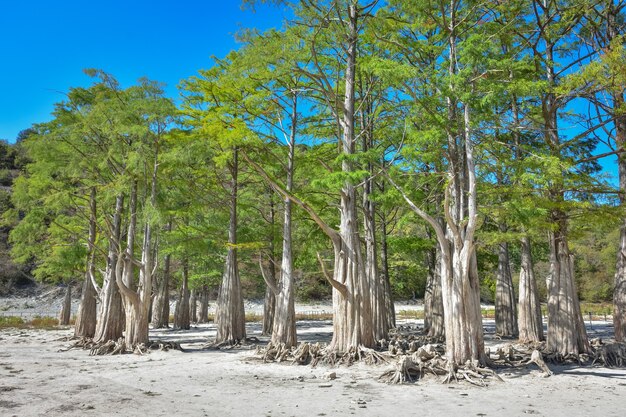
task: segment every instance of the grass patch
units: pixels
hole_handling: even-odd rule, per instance
[[[10,316],[1,316],[0,319],[0,329],[11,328],[21,328],[25,324],[24,320],[20,317]]]
[[[15,316],[2,316],[0,319],[0,329],[14,328],[23,329],[42,329],[51,330],[59,327],[59,322],[57,318],[46,316],[47,317],[37,316],[30,320],[24,320],[23,318]]]

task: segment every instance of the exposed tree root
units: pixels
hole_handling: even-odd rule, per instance
[[[122,337],[116,341],[112,340],[96,343],[90,338],[80,338],[73,344],[66,349],[60,351],[67,351],[73,349],[82,349],[89,350],[91,356],[108,355],[131,353],[142,355],[156,350],[167,351],[171,349],[183,351],[179,343],[173,342],[165,342],[157,340],[139,344],[132,346],[127,344]]]
[[[610,368],[621,367],[619,368],[626,367],[626,343],[618,342],[604,344],[599,340],[593,344],[594,349],[592,365],[597,363]]]
[[[256,349],[259,339],[255,337],[251,337],[244,340],[230,340],[219,342],[221,343],[209,342],[202,346],[202,350],[229,350],[236,349],[245,350]]]

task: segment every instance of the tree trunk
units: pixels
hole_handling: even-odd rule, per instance
[[[615,335],[615,340],[621,342],[626,342],[626,220],[625,218],[620,229],[620,242],[617,257],[616,273],[614,283],[613,299],[614,309],[613,320]],[[626,153],[620,153],[617,160],[619,177],[620,203],[622,207],[626,206]],[[624,150],[626,146],[626,116],[620,114],[615,121],[615,141],[618,149]],[[613,94],[613,100],[615,109],[621,109],[625,106],[625,101],[622,94]]]
[[[179,299],[176,305],[174,327],[178,329],[189,330],[190,328],[190,318],[189,314],[190,310],[189,304],[190,292],[188,286],[188,263],[187,258],[183,260],[182,282]]]
[[[59,325],[69,325],[71,316],[71,285],[67,284],[64,298],[60,312],[59,317]]]
[[[200,310],[198,323],[206,323],[210,320],[208,318],[209,294],[207,285],[203,285],[200,298]]]
[[[235,344],[245,340],[246,336],[244,307],[237,261],[237,210],[238,172],[238,151],[235,147],[233,151],[233,159],[230,167],[232,182],[231,187],[230,210],[230,218],[228,242],[228,250],[222,282],[219,291],[216,307],[215,323],[217,328],[216,343],[230,343]]]
[[[198,322],[197,311],[197,293],[196,289],[192,289],[191,292],[190,300],[189,305],[189,316],[190,322],[196,323]]]
[[[521,250],[521,266],[519,280],[519,340],[523,343],[544,341],[544,336],[541,309],[537,292],[532,260],[530,239],[526,236],[522,239]]]
[[[96,210],[96,188],[92,187],[90,195],[90,217],[88,241],[88,249],[86,269],[82,288],[81,301],[78,310],[74,332],[74,337],[79,338],[94,338],[96,328],[97,306],[97,291],[94,286],[95,276],[95,257],[96,253],[95,246],[97,221]]]
[[[292,209],[290,200],[286,199],[284,203],[283,248],[281,267],[281,278],[278,286],[278,290],[272,337],[272,343],[283,343],[288,347],[296,346],[297,341],[295,315],[295,295],[293,270],[291,216]],[[291,173],[288,176],[288,187],[291,188]],[[289,166],[293,167],[292,162]]]
[[[167,328],[169,324],[170,305],[169,294],[170,263],[170,254],[165,256],[164,263],[164,267],[161,279],[158,284],[158,288],[153,305],[153,309],[152,322],[153,328]]]
[[[371,348],[375,346],[375,332],[371,307],[370,284],[367,278],[362,257],[356,203],[356,191],[351,182],[347,181],[343,184],[341,195],[339,239],[333,241],[335,260],[333,280],[341,285],[341,291],[333,285],[333,337],[329,347],[329,351],[344,352],[363,346]],[[344,108],[342,123],[343,133],[341,143],[343,155],[349,156],[355,153],[354,117],[355,113],[355,73],[358,31],[357,26],[357,5],[351,2],[348,6],[348,20],[346,26],[348,33],[348,41],[346,59]],[[347,174],[354,172],[353,163],[345,157],[342,161],[342,171]]]
[[[396,321],[395,306],[393,301],[393,297],[391,289],[389,264],[387,234],[387,217],[385,213],[381,213],[381,274],[385,287],[386,296],[385,297],[386,305],[385,310],[387,314],[387,321],[391,329],[396,327]],[[381,192],[384,193],[385,187],[384,181],[380,184]]]
[[[364,185],[362,202],[365,245],[365,270],[366,278],[369,283],[372,314],[372,324],[374,331],[374,336],[376,340],[386,339],[390,328],[389,317],[387,310],[388,303],[386,299],[387,295],[384,278],[379,273],[377,254],[376,219],[376,206],[373,200],[374,186],[374,167],[372,163],[367,163],[367,169],[369,176]],[[362,148],[364,153],[368,152],[373,146],[373,127],[374,121],[370,120],[373,112],[371,101],[368,96],[361,112]],[[362,90],[368,90],[362,86]]]
[[[97,343],[103,343],[112,340],[117,341],[123,334],[125,322],[125,318],[122,300],[116,281],[116,269],[118,262],[118,256],[117,243],[121,237],[121,217],[123,209],[123,195],[119,195],[116,199],[116,203],[115,212],[113,218],[113,227],[110,232],[111,236],[109,246],[107,267],[101,293],[101,302],[94,340]]]
[[[428,336],[435,338],[443,338],[445,335],[444,331],[443,302],[441,288],[441,273],[442,269],[441,256],[441,251],[438,244],[437,247],[432,249],[428,253],[428,265],[429,269],[426,287],[424,305],[425,310],[424,331]]]
[[[547,278],[548,308],[547,350],[564,356],[570,354],[576,355],[589,352],[590,348],[579,304],[578,296],[575,285],[573,260],[569,250],[568,243],[567,216],[560,208],[552,209],[549,220],[553,226],[550,235],[550,273]],[[560,104],[553,91],[542,95],[542,115],[544,119],[544,136],[546,143],[550,148],[552,156],[559,159],[563,158],[558,126],[558,113]],[[549,87],[554,88],[556,84],[556,77],[554,69],[554,53],[555,45],[551,39],[545,38],[546,79]],[[563,177],[552,178],[552,185],[549,191],[549,197],[553,205],[561,205],[565,202]]]
[[[264,307],[262,327],[262,335],[271,335],[274,324],[274,319],[276,307],[276,296],[273,289],[270,285],[266,285],[264,301]],[[275,206],[273,196],[270,189],[269,201],[270,207],[270,232],[268,237],[269,243],[269,279],[271,279],[273,284],[275,284],[276,276],[274,235],[275,217]]]
[[[573,256],[570,254],[565,231],[565,221],[557,211],[554,221],[561,229],[550,232],[550,273],[547,279],[548,303],[548,317],[547,350],[565,356],[571,354],[589,353],[590,347],[579,304],[577,291],[575,286]]]
[[[510,263],[508,243],[503,242],[498,245],[499,252],[498,255],[498,268],[496,281],[495,310],[496,334],[503,337],[515,337],[518,333],[517,322],[514,299],[515,300]]]
[[[121,282],[118,282],[118,287],[124,285],[128,290],[134,294],[135,289],[134,276],[135,269],[132,260],[134,257],[134,244],[136,235],[137,215],[137,198],[138,188],[137,180],[131,181],[131,188],[129,196],[129,219],[126,240],[126,251],[124,254],[120,253],[118,257],[118,262],[121,262]],[[135,308],[129,296],[127,296],[122,288],[120,288],[125,311],[125,335],[126,343],[129,343],[129,336],[134,335],[136,331],[137,320]]]

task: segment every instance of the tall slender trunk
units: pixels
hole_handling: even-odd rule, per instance
[[[474,235],[477,227],[477,190],[472,138],[472,130],[469,103],[463,103],[463,119],[464,131],[460,136],[448,131],[448,159],[450,183],[446,192],[448,197],[444,203],[447,231],[445,235],[440,227],[437,233],[442,253],[442,295],[444,310],[444,322],[446,341],[446,355],[452,366],[462,364],[469,360],[477,360],[483,364],[485,360],[482,319],[480,304],[480,287],[477,273]],[[456,0],[451,0],[449,24],[449,74],[451,78],[456,75],[457,57],[457,32]],[[452,126],[457,125],[457,101],[452,95],[447,97],[448,122]],[[451,83],[450,88],[453,93],[455,87]],[[436,220],[431,221],[437,224]]]
[[[381,245],[381,277],[384,283],[385,299],[386,304],[385,309],[387,316],[387,321],[391,329],[396,327],[396,321],[395,306],[393,301],[393,297],[391,289],[390,276],[387,235],[388,237],[387,226],[387,218],[386,213],[382,212],[380,216],[381,235],[380,239]],[[380,184],[381,193],[384,193],[385,189],[385,184],[382,180]]]
[[[223,277],[218,296],[215,323],[217,328],[216,343],[237,343],[245,340],[246,336],[244,307],[237,261],[237,203],[238,181],[238,151],[235,147],[233,151],[233,158],[229,167],[231,174],[230,217],[228,240],[228,250]]]
[[[427,255],[428,267],[429,270],[426,287],[424,305],[425,311],[424,330],[427,335],[434,338],[443,338],[445,335],[444,331],[443,306],[443,302],[441,290],[441,270],[442,266],[441,259],[441,250],[438,244],[436,247],[430,250]]]
[[[292,201],[288,198],[284,198],[284,211],[282,245],[282,256],[280,274],[280,280],[277,285],[275,314],[271,341],[276,344],[283,343],[288,347],[296,346],[297,342],[295,311],[295,279],[293,269],[292,213]],[[286,189],[288,193],[292,193],[295,170],[295,150],[298,121],[298,93],[294,92],[292,96],[290,122],[290,132],[288,142],[288,151],[287,168]]]
[[[508,243],[502,242],[498,244],[498,266],[496,282],[495,309],[496,335],[507,337],[515,337],[518,333],[517,317],[515,307],[515,300],[510,263]]]
[[[530,239],[526,236],[522,238],[521,247],[521,264],[519,280],[519,338],[520,342],[536,342],[544,340],[542,316],[533,268]]]
[[[120,254],[120,257],[123,261],[121,272],[122,272],[121,283],[118,283],[118,286],[125,285],[131,291],[135,292],[135,268],[133,262],[137,220],[137,205],[138,183],[136,179],[131,182],[131,189],[129,195],[129,219],[126,238],[126,255]],[[135,307],[132,303],[129,297],[126,296],[123,290],[121,290],[122,298],[124,305],[126,321],[125,324],[125,337],[127,342],[130,335],[135,333],[136,320]]]
[[[167,328],[169,323],[170,306],[169,291],[170,269],[171,255],[167,254],[164,259],[164,266],[161,277],[158,283],[158,287],[153,306],[152,324],[154,328]]]
[[[102,343],[111,340],[118,340],[123,334],[125,318],[121,296],[116,281],[116,269],[118,262],[118,252],[117,243],[121,237],[121,219],[124,202],[124,195],[118,195],[116,199],[115,211],[113,217],[112,227],[109,245],[107,266],[101,293],[101,302],[94,341],[98,343]]]
[[[626,219],[624,219],[620,230],[620,240],[618,252],[614,285],[613,300],[614,308],[613,321],[616,341],[626,342]],[[622,207],[626,206],[626,153],[620,153],[617,158],[619,181],[619,194],[620,204]],[[626,115],[619,115],[615,121],[615,141],[618,149],[624,150],[626,145]],[[626,103],[622,94],[613,94],[614,109],[623,109]]]
[[[588,353],[590,348],[580,308],[577,291],[575,285],[573,260],[569,250],[568,241],[567,215],[558,207],[551,211],[549,219],[554,228],[550,233],[550,273],[547,279],[548,301],[548,317],[547,350],[562,355]],[[554,93],[548,92],[542,98],[542,109],[544,121],[544,135],[554,157],[561,158],[561,145],[558,130],[558,116],[559,104]],[[553,52],[555,45],[545,38],[546,77],[548,85],[553,89],[556,85],[555,74],[553,66],[554,58]],[[554,178],[549,191],[550,200],[558,205],[562,205],[565,201],[563,188],[563,178]]]
[[[97,215],[96,208],[96,188],[92,186],[90,194],[90,219],[89,224],[88,249],[85,276],[82,288],[81,301],[78,310],[74,332],[74,337],[81,338],[94,338],[96,328],[97,306],[97,291],[94,286],[95,276],[95,258],[96,252],[95,248],[97,231],[96,228]]]
[[[197,307],[197,290],[192,288],[191,292],[189,306],[189,318],[190,322],[196,323],[198,322]]]
[[[374,167],[372,163],[368,163],[366,168],[370,177],[365,181],[362,200],[365,247],[365,270],[366,278],[369,283],[372,314],[372,323],[375,339],[379,340],[387,338],[390,326],[388,313],[386,309],[388,305],[386,298],[387,294],[384,279],[379,273],[377,254],[376,213],[376,206],[373,199],[374,187]],[[368,95],[365,100],[366,102],[361,112],[362,146],[363,153],[367,153],[374,145],[372,116],[373,110],[371,100]],[[361,90],[366,91],[368,87],[361,85]]]
[[[184,258],[182,264],[182,280],[179,299],[176,306],[174,327],[178,329],[189,330],[190,328],[189,303],[190,293],[188,283],[188,277],[189,271],[187,258]]]
[[[64,298],[60,312],[59,317],[59,325],[69,325],[71,317],[71,299],[72,295],[71,286],[69,283],[66,285],[66,289]]]
[[[208,287],[207,285],[203,285],[200,298],[200,310],[198,323],[206,323],[209,321],[208,316],[209,296]]]
[[[264,301],[264,307],[262,327],[262,335],[271,335],[274,323],[276,304],[276,295],[271,285],[266,285]],[[275,204],[271,188],[270,191],[269,197],[270,213],[270,217],[269,221],[270,225],[268,238],[269,242],[269,279],[271,279],[273,284],[275,284],[276,276],[274,235],[275,219]]]
[[[333,279],[344,287],[343,295],[337,288],[333,287],[333,337],[329,347],[330,351],[345,352],[360,346],[371,347],[375,346],[375,335],[371,308],[370,287],[365,271],[360,242],[357,211],[356,207],[357,199],[355,186],[347,180],[343,185],[341,193],[339,238],[333,241],[335,260]],[[355,112],[355,73],[358,31],[357,26],[357,5],[351,1],[348,7],[348,20],[346,24],[348,35],[348,41],[346,59],[345,84],[342,125],[343,133],[341,141],[342,153],[347,156],[355,154],[354,116]],[[349,174],[354,171],[353,163],[347,157],[342,160],[342,172]]]

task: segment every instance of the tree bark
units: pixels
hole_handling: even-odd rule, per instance
[[[504,337],[516,337],[518,334],[518,327],[514,300],[515,300],[510,263],[508,243],[503,242],[498,244],[498,266],[496,282],[495,309],[496,335]]]
[[[445,335],[444,330],[443,303],[441,288],[441,270],[442,266],[441,259],[441,251],[437,243],[437,247],[430,250],[427,255],[428,259],[428,266],[429,270],[426,287],[424,305],[425,310],[424,327],[424,331],[429,337],[438,338],[443,338]]]
[[[270,285],[266,285],[264,301],[264,307],[262,327],[262,335],[268,335],[272,334],[274,323],[276,304],[276,296]],[[270,232],[268,236],[269,246],[269,262],[268,266],[269,270],[269,279],[271,279],[273,284],[275,284],[276,276],[274,235],[275,217],[275,206],[271,188],[270,190],[269,200],[270,210]]]
[[[235,344],[245,340],[246,336],[245,321],[245,314],[238,267],[237,254],[237,205],[238,179],[238,151],[235,147],[233,151],[233,158],[230,166],[231,178],[230,219],[228,239],[228,250],[222,282],[219,291],[216,307],[215,323],[217,328],[216,343],[228,343]]]
[[[542,316],[533,268],[530,239],[526,236],[522,239],[521,248],[521,266],[519,280],[519,339],[521,343],[530,342],[538,342],[544,340],[544,336]]]
[[[619,342],[626,342],[626,219],[624,219],[620,231],[620,242],[617,256],[616,271],[614,283],[613,299],[614,309],[613,320],[615,336],[615,340]],[[626,153],[619,153],[617,159],[619,182],[619,194],[620,204],[622,207],[626,206]],[[618,149],[624,150],[626,146],[626,115],[618,115],[615,119],[615,141]],[[618,94],[613,94],[612,97],[615,109],[623,109],[626,104],[622,93]]]
[[[395,306],[393,301],[393,297],[391,289],[389,264],[387,234],[387,217],[385,213],[380,214],[381,219],[380,223],[381,229],[381,274],[385,287],[386,296],[385,297],[386,305],[385,310],[387,314],[387,318],[390,328],[396,328],[396,321]],[[381,192],[384,193],[385,189],[385,182],[381,180],[380,185]]]
[[[189,318],[190,322],[194,323],[198,323],[197,306],[197,293],[196,289],[192,289],[191,292],[189,306]]]
[[[188,283],[188,262],[186,258],[183,260],[182,271],[182,281],[179,299],[176,305],[174,327],[178,329],[189,330],[190,328],[190,318],[189,314],[190,310],[189,303],[190,293]]]
[[[329,347],[329,351],[346,352],[355,347],[375,347],[375,336],[378,332],[374,325],[371,306],[370,285],[366,275],[361,249],[356,206],[356,191],[351,182],[347,181],[343,185],[341,193],[339,239],[333,242],[335,259],[333,280],[343,286],[347,290],[342,294],[334,285],[333,290],[333,337]],[[341,141],[342,153],[346,155],[353,155],[355,151],[354,119],[355,111],[355,76],[358,32],[357,25],[357,5],[351,1],[348,6],[348,19],[345,25],[348,32],[348,43],[346,51],[345,92],[341,124],[343,132]],[[348,174],[354,171],[353,163],[345,157],[342,162],[342,171]]]
[[[552,184],[549,191],[549,197],[552,203],[558,206],[551,211],[549,220],[554,227],[549,236],[550,244],[550,273],[547,279],[548,303],[548,317],[547,350],[564,356],[571,354],[576,355],[589,352],[590,348],[579,304],[578,296],[575,285],[573,260],[569,250],[568,241],[567,215],[558,207],[564,203],[563,179],[562,175],[552,179]],[[546,143],[551,149],[552,156],[559,159],[563,157],[558,128],[558,113],[560,105],[555,94],[551,91],[542,96],[542,114],[544,121],[544,136]],[[554,69],[554,50],[556,46],[550,36],[544,36],[546,71],[546,80],[550,88],[556,88],[556,77]],[[550,7],[541,5],[545,13],[551,13]],[[541,35],[545,35],[545,27]]]
[[[373,326],[375,339],[379,340],[387,338],[390,326],[387,308],[390,303],[386,300],[387,294],[384,278],[379,273],[377,254],[376,217],[376,206],[373,199],[374,187],[374,167],[372,163],[368,163],[366,168],[370,176],[365,181],[362,200],[365,247],[365,270],[366,278],[369,283]],[[362,146],[363,152],[367,153],[373,146],[374,139],[372,115],[373,111],[370,98],[367,96],[361,112]],[[362,85],[361,89],[366,92],[368,87]]]
[[[97,313],[97,291],[94,286],[95,276],[95,259],[96,251],[95,249],[97,228],[96,195],[96,188],[92,187],[90,194],[90,216],[88,242],[88,249],[85,276],[82,288],[81,301],[78,310],[74,332],[74,337],[79,338],[93,338],[95,334]]]
[[[209,320],[208,316],[209,298],[209,294],[207,285],[203,285],[200,298],[200,310],[198,323],[207,323]]]
[[[157,291],[153,305],[153,309],[152,322],[153,328],[167,328],[169,325],[170,305],[169,292],[170,268],[171,256],[167,254],[164,259],[164,266],[161,278],[159,281]]]
[[[124,202],[124,195],[119,195],[116,199],[116,204],[110,236],[107,267],[101,293],[101,302],[94,340],[97,343],[103,343],[112,340],[117,341],[123,334],[125,319],[121,296],[116,281],[116,269],[118,262],[118,257],[117,242],[119,242],[121,237],[121,218]]]
[[[71,289],[71,285],[68,283],[66,286],[65,296],[63,301],[59,316],[59,325],[69,325],[71,317],[71,296],[72,292]]]
[[[567,241],[565,219],[557,210],[553,215],[558,217],[552,219],[560,228],[550,233],[550,272],[547,278],[548,304],[548,317],[547,350],[565,356],[571,354],[577,355],[590,352],[590,347],[580,308],[574,277],[573,255],[570,253]]]

